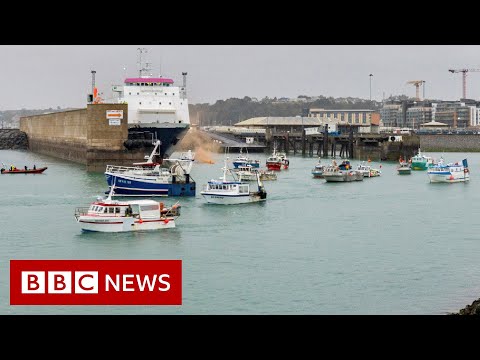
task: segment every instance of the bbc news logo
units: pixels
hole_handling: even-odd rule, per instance
[[[182,305],[182,260],[10,260],[10,305]]]

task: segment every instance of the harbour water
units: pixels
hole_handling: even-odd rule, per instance
[[[372,162],[373,167],[381,166],[382,176],[358,182],[328,184],[322,179],[314,179],[311,172],[318,159],[290,155],[290,169],[278,172],[278,181],[266,181],[267,202],[232,206],[207,205],[200,193],[203,183],[221,175],[224,154],[212,154],[215,164],[195,163],[191,174],[197,183],[197,196],[193,198],[161,198],[168,205],[180,200],[182,212],[175,229],[151,232],[113,233],[82,233],[73,216],[75,207],[86,206],[107,189],[103,173],[86,173],[84,166],[25,151],[1,150],[0,160],[7,165],[49,167],[42,175],[0,175],[0,314],[444,314],[457,311],[480,296],[480,223],[477,218],[480,201],[480,153],[428,153],[435,158],[444,157],[447,162],[468,158],[471,174],[470,183],[430,184],[426,171],[413,171],[409,176],[398,176],[395,169],[397,162]],[[183,302],[182,306],[9,306],[9,261],[14,259],[182,259]],[[264,164],[266,155],[249,154]]]

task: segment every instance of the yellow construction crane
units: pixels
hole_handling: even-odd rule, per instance
[[[419,101],[420,101],[420,96],[419,89],[421,84],[425,83],[425,81],[423,80],[411,80],[413,81],[408,81],[407,84],[411,84],[415,85],[416,89],[416,100]]]
[[[479,72],[480,70],[480,69],[449,69],[448,71],[452,73],[457,73],[462,72],[463,74],[463,99],[466,99],[466,78],[467,72]]]

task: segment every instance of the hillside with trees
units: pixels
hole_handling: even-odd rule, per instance
[[[307,116],[309,108],[340,109],[365,109],[378,110],[383,106],[381,102],[349,97],[345,98],[337,98],[320,96],[312,97],[301,95],[294,99],[278,98],[270,98],[266,97],[260,100],[246,96],[242,99],[238,98],[232,98],[225,100],[219,100],[212,104],[189,104],[190,118],[192,123],[202,126],[221,125],[232,125],[236,123],[253,117],[274,116]]]

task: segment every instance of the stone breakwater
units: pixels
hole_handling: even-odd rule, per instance
[[[7,150],[11,149],[18,150],[24,150],[28,149],[28,138],[26,134],[18,129],[0,129],[0,150]]]

